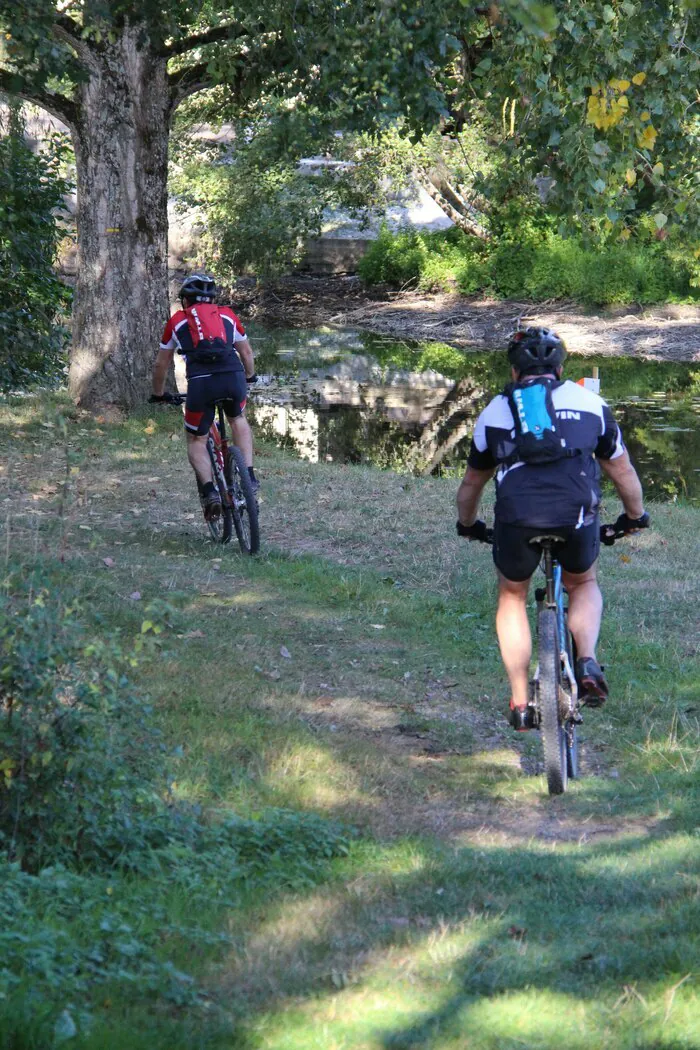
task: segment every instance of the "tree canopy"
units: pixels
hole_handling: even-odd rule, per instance
[[[300,0],[291,6],[286,0],[175,0],[142,2],[81,0],[0,0],[0,88],[40,104],[70,125],[76,148],[78,199],[78,255],[72,381],[76,397],[96,403],[107,398],[131,404],[142,395],[162,315],[166,310],[168,129],[177,106],[188,97],[218,84],[219,117],[230,112],[243,126],[266,105],[313,113],[328,127],[378,133],[398,119],[403,134],[415,142],[434,131],[454,141],[476,114],[489,113],[490,131],[504,160],[494,170],[516,180],[551,175],[551,205],[604,233],[628,237],[640,211],[651,211],[660,239],[674,223],[697,231],[700,184],[696,161],[699,129],[700,28],[693,12],[698,0],[555,0],[498,0],[486,5],[453,0]],[[449,178],[440,178],[438,191],[449,205],[454,188]],[[133,273],[148,275],[134,287]]]

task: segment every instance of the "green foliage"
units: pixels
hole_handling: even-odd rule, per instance
[[[359,275],[369,284],[388,284],[395,287],[415,285],[419,282],[426,260],[425,238],[410,227],[393,234],[387,226],[383,225],[377,238],[372,243],[359,264]]]
[[[4,290],[0,308],[0,391],[27,387],[38,382],[55,380],[65,364],[64,351],[67,338],[65,323],[70,296],[68,289],[58,278],[53,266],[63,232],[56,216],[69,186],[61,173],[67,145],[61,136],[49,140],[42,152],[34,154],[25,143],[23,124],[17,107],[12,107],[7,128],[0,136],[0,223],[0,281]]]
[[[90,639],[78,621],[79,605],[54,596],[66,591],[66,576],[48,574],[49,587],[22,586],[12,576],[0,613],[0,873],[0,1032],[23,1032],[10,1046],[52,1046],[58,1032],[90,1030],[93,999],[103,988],[137,1000],[157,999],[174,1007],[196,1007],[201,992],[185,970],[192,952],[215,951],[228,944],[227,935],[211,932],[212,917],[222,908],[236,908],[252,894],[311,887],[327,874],[329,861],[348,852],[347,833],[338,825],[315,816],[270,809],[257,819],[241,819],[232,814],[208,820],[198,809],[176,802],[168,789],[168,755],[147,703],[128,677],[139,669],[134,649],[151,660],[161,657],[160,645],[174,611],[158,601],[147,606],[135,648],[92,613]]]
[[[319,234],[325,200],[313,181],[299,174],[295,165],[283,162],[259,166],[245,149],[232,163],[215,166],[199,163],[191,164],[173,184],[174,191],[179,192],[184,203],[202,208],[208,219],[200,253],[221,280],[232,281],[237,275],[252,270],[264,277],[285,271],[299,262],[307,239]]]
[[[694,89],[700,69],[698,19],[689,14],[688,4],[651,0],[642,4],[635,0],[613,5],[603,0],[577,5],[559,5],[560,18],[557,31],[539,38],[525,35],[521,27],[505,22],[499,34],[498,52],[505,61],[493,62],[487,100],[494,119],[502,121],[502,151],[511,169],[535,175],[546,174],[553,178],[548,205],[577,222],[594,221],[605,230],[633,231],[641,214],[652,213],[661,236],[675,223],[697,232],[700,216],[700,188],[696,161],[700,128]]]
[[[571,298],[594,305],[637,302],[694,301],[698,299],[693,255],[682,245],[666,244],[640,239],[623,244],[613,242],[588,244],[580,237],[565,237],[547,230],[546,226],[528,226],[524,223],[520,237],[512,227],[504,227],[502,239],[488,245],[455,231],[445,234],[419,234],[414,231],[402,231],[394,236],[386,228],[371,246],[360,264],[360,274],[368,284],[384,283],[397,287],[409,285],[429,289],[454,287],[465,293],[481,291],[507,298],[521,298],[538,301],[554,298]]]
[[[98,871],[115,868],[146,872],[164,867],[190,871],[179,862],[195,851],[213,878],[220,865],[219,849],[232,850],[242,859],[236,866],[240,876],[258,882],[288,876],[304,883],[307,860],[334,855],[340,844],[340,833],[288,819],[269,831],[245,822],[231,822],[209,827],[187,808],[174,806],[168,794],[164,748],[152,721],[150,705],[133,689],[127,671],[139,665],[134,652],[154,656],[170,612],[161,602],[150,605],[131,653],[124,650],[118,637],[101,637],[100,621],[93,621],[93,640],[88,642],[72,606],[50,598],[48,588],[34,589],[6,599],[0,610],[0,845],[9,861],[18,861],[24,870],[35,872],[50,864],[60,863]]]
[[[124,654],[117,640],[100,641],[99,624],[95,624],[95,640],[88,642],[78,625],[74,607],[50,599],[47,586],[3,601],[0,613],[0,739],[2,746],[0,793],[0,846],[10,861],[18,860],[26,870],[35,871],[48,864],[60,862],[100,869],[133,863],[136,852],[168,841],[162,821],[164,808],[150,779],[160,746],[148,722],[149,706],[133,691],[126,672],[135,657]]]

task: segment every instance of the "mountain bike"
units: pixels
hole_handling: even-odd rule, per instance
[[[556,558],[556,546],[563,541],[562,537],[545,531],[532,539],[531,544],[542,548],[541,566],[545,577],[545,586],[536,588],[535,595],[537,610],[537,662],[534,676],[531,680],[529,704],[534,710],[533,726],[542,732],[545,771],[550,795],[557,795],[566,791],[569,780],[580,776],[577,728],[583,721],[574,670],[576,659],[575,641],[568,628],[568,609],[565,598],[561,567]],[[600,525],[601,542],[608,545],[627,534],[615,524]],[[493,543],[493,530],[488,529],[485,543]]]
[[[241,451],[228,438],[226,417],[221,403],[216,402],[216,417],[207,436],[207,449],[211,463],[213,480],[221,498],[222,513],[215,518],[204,516],[212,540],[224,544],[230,543],[234,530],[241,549],[245,553],[253,555],[259,551],[260,543],[258,504]],[[179,405],[185,403],[186,395],[178,394],[169,396],[168,404]],[[197,478],[198,495],[204,514],[204,504],[200,482]]]

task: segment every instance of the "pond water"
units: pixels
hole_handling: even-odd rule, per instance
[[[477,414],[509,378],[505,354],[459,350],[445,344],[402,340],[346,329],[266,330],[252,326],[249,330],[261,381],[252,394],[249,412],[258,432],[314,461],[362,462],[402,472],[461,474]],[[612,407],[650,499],[700,501],[700,365],[631,359],[569,356],[566,375],[574,380],[591,375],[593,365],[600,369],[601,392]]]

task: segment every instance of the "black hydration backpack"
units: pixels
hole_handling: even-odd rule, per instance
[[[520,461],[530,464],[543,464],[556,462],[561,459],[577,455],[580,450],[567,447],[564,436],[560,432],[552,397],[552,390],[561,384],[557,380],[545,377],[538,377],[527,381],[508,384],[504,390],[514,420],[516,449],[509,461]]]

